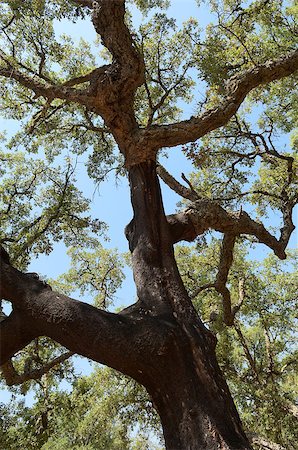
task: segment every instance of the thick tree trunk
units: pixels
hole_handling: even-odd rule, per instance
[[[148,366],[139,377],[147,389],[161,418],[167,450],[230,449],[251,449],[249,443],[242,429],[240,420],[227,386],[217,363],[215,353],[216,338],[204,326],[194,309],[182,282],[176,265],[169,226],[165,217],[154,161],[148,161],[134,166],[129,169],[132,202],[134,211],[134,218],[128,226],[126,232],[132,254],[134,276],[137,288],[138,300],[135,309],[135,314],[146,314],[156,318],[161,327],[171,327],[171,337],[165,346],[153,357],[148,355]],[[148,331],[148,340],[154,341],[154,337]],[[133,313],[131,307],[129,313]]]

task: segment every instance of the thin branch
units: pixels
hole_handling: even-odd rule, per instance
[[[2,373],[8,386],[19,385],[27,381],[32,380],[37,380],[47,373],[53,368],[59,365],[75,354],[70,351],[68,351],[59,356],[55,358],[51,361],[45,364],[40,368],[27,371],[22,372],[24,373],[19,374],[15,368],[11,360],[8,361],[0,367]]]
[[[189,200],[194,201],[198,200],[199,198],[198,194],[194,191],[194,189],[187,188],[180,183],[170,174],[167,171],[161,164],[157,164],[157,173],[162,180],[175,192],[179,195]]]
[[[193,194],[194,193],[197,197],[198,200],[200,198],[196,192],[190,181],[185,175],[184,173],[181,173],[181,178],[188,184],[189,188]]]
[[[274,362],[273,356],[272,353],[271,343],[267,326],[263,320],[263,329],[265,342],[265,346],[267,358],[267,366],[269,374],[270,375],[273,381]]]
[[[250,60],[255,67],[256,65],[256,64],[248,48],[241,38],[229,28],[223,25],[219,19],[219,27],[226,31],[236,38],[240,43],[246,52]]]
[[[1,28],[2,31],[4,31],[8,28],[9,28],[11,24],[12,24],[16,17],[14,14],[9,21],[8,20],[7,24],[2,27]]]
[[[87,109],[84,109],[84,115],[89,125],[88,129],[96,132],[105,133],[111,133],[111,132],[108,128],[103,126],[104,127],[98,127],[94,125]]]
[[[215,284],[213,283],[210,283],[203,285],[199,287],[194,291],[191,293],[190,298],[193,299],[203,291],[208,289],[215,288]]]
[[[171,87],[167,88],[163,87],[165,91],[156,105],[153,105],[152,103],[148,85],[145,82],[145,88],[147,92],[149,103],[150,108],[150,112],[146,127],[147,126],[148,127],[152,124],[155,112],[162,107],[164,103],[169,96],[172,91],[176,89],[183,80],[189,68],[189,65],[186,65],[181,75],[178,79]]]
[[[241,329],[240,324],[238,321],[234,321],[233,325],[236,332],[238,336],[240,342],[244,351],[244,353],[252,371],[254,373],[256,380],[260,383],[259,373],[256,366],[255,362],[250,352],[248,345],[244,336]]]

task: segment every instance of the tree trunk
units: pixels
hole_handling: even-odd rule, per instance
[[[148,354],[148,364],[139,379],[147,389],[161,418],[167,450],[238,449],[251,449],[250,445],[243,431],[241,423],[226,383],[217,364],[215,353],[216,339],[210,331],[204,326],[193,307],[185,289],[177,268],[169,226],[164,213],[159,183],[157,178],[155,162],[149,161],[131,167],[129,171],[132,203],[135,217],[127,227],[126,232],[132,255],[134,277],[137,287],[138,301],[135,307],[135,313],[150,315],[160,322],[160,327],[171,328],[171,339],[153,356]],[[154,342],[154,337],[148,329],[148,340]],[[129,308],[129,312],[133,315],[133,309]]]

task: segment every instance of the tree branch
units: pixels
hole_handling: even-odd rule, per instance
[[[256,433],[250,432],[246,432],[247,435],[252,444],[253,444],[257,445],[266,450],[287,450],[282,445],[272,442],[262,437]]]
[[[95,30],[101,37],[103,45],[108,49],[113,56],[114,60],[113,64],[115,71],[115,80],[121,78],[122,82],[122,95],[128,92],[133,93],[137,87],[141,85],[144,81],[145,68],[142,55],[137,49],[124,19],[125,15],[125,0],[99,0],[92,3],[93,10],[92,15],[92,20]],[[117,65],[117,64],[121,66],[121,71]]]
[[[26,316],[20,313],[19,311],[13,310],[13,312],[8,316],[4,318],[2,317],[0,324],[0,335],[1,339],[0,344],[0,365],[8,361],[15,353],[29,344],[36,336],[33,329],[27,326]],[[0,291],[0,298],[4,297],[2,290],[3,288],[2,271],[1,269],[0,278],[1,282]]]
[[[250,91],[259,86],[282,78],[293,74],[298,68],[298,50],[296,50],[278,59],[268,61],[253,68],[230,78],[226,85],[224,100],[214,108],[208,110],[198,117],[192,117],[191,119],[167,125],[154,125],[146,129],[142,130],[141,139],[156,150],[165,147],[171,147],[195,141],[213,130],[225,125],[236,112]]]
[[[88,89],[80,90],[48,82],[36,75],[29,76],[20,70],[1,54],[1,60],[5,59],[6,67],[0,67],[0,76],[15,80],[25,87],[33,91],[36,98],[42,96],[51,100],[57,98],[75,102],[85,105],[90,105],[90,97]]]
[[[33,339],[39,336],[47,336],[73,352],[114,368],[137,379],[141,379],[139,371],[147,365],[151,354],[153,358],[160,346],[164,345],[170,331],[157,320],[146,315],[139,321],[126,316],[110,313],[53,291],[37,279],[30,277],[14,268],[1,259],[1,288],[0,297],[13,303],[13,312],[0,323],[1,346],[0,365],[4,364],[18,351],[24,348]],[[155,337],[153,347],[151,340],[149,346],[147,337],[152,332]]]
[[[234,246],[236,241],[236,236],[232,233],[225,233],[222,243],[220,256],[220,260],[217,274],[216,279],[214,286],[217,292],[221,294],[222,298],[223,306],[223,319],[225,323],[229,326],[233,324],[235,315],[232,310],[231,303],[231,295],[229,290],[226,285],[228,277],[229,272],[232,265],[233,261]]]
[[[162,180],[175,192],[182,197],[191,201],[195,201],[199,199],[198,195],[193,189],[187,188],[177,181],[162,165],[158,164],[156,169],[157,173]]]
[[[238,336],[239,340],[244,352],[245,356],[254,375],[259,384],[260,383],[260,379],[258,370],[255,361],[250,352],[246,339],[243,334],[240,325],[239,321],[235,321],[233,325],[236,332]]]
[[[51,361],[45,364],[40,368],[27,371],[22,372],[24,373],[19,374],[16,370],[11,360],[9,360],[1,366],[2,374],[8,386],[19,385],[27,381],[32,380],[37,380],[41,378],[44,374],[48,373],[51,369],[65,361],[75,354],[72,352],[68,351],[55,358]]]
[[[285,249],[291,232],[287,232],[287,239],[284,239],[284,232],[279,240],[267,231],[263,224],[255,221],[244,211],[236,212],[227,211],[214,201],[207,199],[202,199],[193,203],[191,207],[179,213],[167,216],[168,222],[171,228],[172,238],[174,243],[178,242],[182,240],[191,241],[209,229],[212,229],[224,233],[232,233],[236,235],[245,234],[255,236],[259,242],[264,244],[273,250],[274,253],[281,259],[286,259]]]
[[[96,68],[90,72],[85,75],[84,75],[70,79],[61,84],[63,85],[61,86],[69,87],[88,82],[92,81],[95,78],[105,73],[105,71],[111,66],[107,65],[103,65],[102,67]]]

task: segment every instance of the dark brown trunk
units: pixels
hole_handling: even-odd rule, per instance
[[[129,171],[132,202],[134,211],[134,218],[128,226],[126,232],[132,254],[134,276],[137,288],[138,300],[135,313],[146,314],[156,318],[160,325],[171,329],[171,340],[153,357],[148,355],[148,368],[139,378],[147,389],[161,418],[167,450],[230,449],[251,449],[249,443],[242,429],[242,425],[225,381],[217,363],[215,353],[216,338],[205,327],[196,313],[184,287],[176,265],[171,237],[163,208],[159,184],[156,174],[156,167],[154,161],[149,161],[133,166]],[[155,340],[148,330],[148,340]]]

